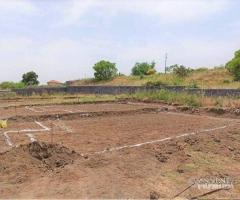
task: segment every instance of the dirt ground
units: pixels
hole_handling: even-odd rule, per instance
[[[137,103],[133,104],[113,103],[99,103],[95,104],[91,104],[61,105],[40,105],[20,106],[12,107],[14,106],[9,107],[5,106],[6,107],[0,107],[1,118],[8,118],[18,116],[24,116],[43,115],[55,115],[59,114],[72,113],[98,112],[117,111],[125,111],[142,109],[147,108],[155,108],[160,107],[159,105],[149,104],[143,104]]]
[[[8,129],[0,129],[0,198],[109,198],[113,199],[120,198],[172,198],[176,196],[186,198],[200,197],[211,198],[240,199],[240,187],[239,183],[240,171],[240,119],[205,115],[188,114],[180,112],[175,112],[171,109],[161,109],[167,107],[160,104],[134,103],[123,104],[117,103],[104,103],[100,104],[35,106],[18,107],[17,116],[60,114],[68,113],[105,112],[107,114],[91,117],[47,118],[42,121],[16,121],[10,119]],[[202,179],[208,180],[217,179],[230,179],[232,184],[230,188],[217,190],[206,188],[199,188],[198,180]],[[1,108],[0,112],[1,118],[11,117],[16,113],[14,108]],[[107,111],[114,111],[115,115],[110,115]],[[133,112],[140,109],[145,110],[144,112]],[[133,111],[119,114],[123,111]]]

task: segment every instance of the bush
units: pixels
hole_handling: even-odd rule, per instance
[[[0,84],[0,88],[3,89],[21,89],[25,87],[25,84],[22,82],[16,82],[18,83],[13,82],[9,82],[5,81],[7,82],[3,82]]]
[[[39,83],[38,79],[38,75],[33,71],[29,71],[31,72],[28,72],[22,75],[22,81],[25,85],[29,86],[38,85]]]
[[[132,69],[132,75],[137,76],[146,75],[155,74],[156,72],[155,68],[154,70],[155,64],[155,62],[150,63],[150,64],[146,62],[142,62],[144,63],[136,63],[134,67]]]
[[[208,71],[208,68],[202,67],[198,68],[193,70],[196,72],[203,72]]]
[[[173,92],[163,89],[159,90],[161,91],[149,92],[141,92],[133,94],[133,98],[141,100],[145,99],[154,100],[159,100],[163,101],[167,103],[175,103],[183,105],[191,106],[196,107],[201,106],[200,98],[196,95],[192,95],[187,93],[179,93]]]
[[[149,81],[144,85],[147,86],[162,86],[166,85],[166,84],[160,81],[154,81],[156,82],[150,81]]]
[[[240,79],[240,50],[239,50],[235,52],[234,57],[233,59],[226,64],[226,67],[230,73],[234,76],[234,80],[239,81]]]
[[[193,80],[189,83],[188,88],[193,89],[199,88],[197,82]]]
[[[223,79],[223,84],[227,84],[231,83],[231,81],[226,79],[224,81]]]
[[[172,78],[172,85],[176,86],[183,85],[184,81],[182,77],[177,76],[174,76],[173,80]]]
[[[173,65],[167,68],[167,71],[170,72],[171,72],[176,75],[180,77],[185,77],[189,75],[193,70],[184,66],[185,65],[180,65],[174,64],[176,65]]]
[[[94,75],[96,80],[98,81],[105,80],[109,80],[117,76],[117,71],[118,71],[116,67],[116,64],[114,63],[112,63],[108,61],[103,60],[95,64],[93,68],[95,71]]]
[[[151,70],[150,68],[147,72],[147,75],[152,75],[156,74],[156,71],[153,67]]]

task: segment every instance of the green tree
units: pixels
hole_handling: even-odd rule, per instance
[[[29,71],[31,72],[28,72],[24,74],[23,73],[22,80],[22,81],[25,85],[29,86],[34,85],[38,85],[39,83],[38,79],[38,75],[33,71]]]
[[[109,62],[109,61],[102,60],[100,61],[93,66],[93,68],[95,71],[94,73],[95,79],[99,81],[104,80],[109,80],[117,76],[117,73],[118,69],[116,68],[116,64],[114,63]]]
[[[229,61],[226,65],[226,67],[230,73],[234,76],[234,80],[239,81],[240,79],[240,50],[239,50],[235,52],[234,57],[233,59]]]
[[[185,77],[190,74],[193,70],[184,66],[185,65],[180,65],[177,64],[167,67],[167,72],[169,72],[174,74],[180,77]]]
[[[156,73],[156,70],[154,69],[155,67],[155,62],[149,63],[145,62],[139,63],[137,62],[132,69],[132,75],[137,76],[150,75]]]

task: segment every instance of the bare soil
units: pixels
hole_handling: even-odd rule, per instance
[[[141,198],[172,198],[179,193],[181,198],[189,198],[201,195],[212,190],[198,189],[196,184],[189,187],[194,181],[203,178],[232,178],[234,182],[232,189],[215,192],[205,197],[213,198],[240,199],[240,187],[239,183],[240,171],[240,120],[226,117],[209,116],[204,113],[200,115],[177,112],[172,112],[172,106],[168,110],[162,109],[164,105],[156,104],[111,104],[54,106],[47,109],[49,113],[61,114],[67,109],[76,112],[99,112],[114,111],[115,115],[102,115],[84,118],[72,118],[71,113],[64,118],[56,119],[50,118],[39,122],[45,127],[49,128],[49,132],[34,122],[10,121],[8,129],[0,131],[0,180],[0,198]],[[23,130],[25,129],[41,129],[36,132],[31,132],[37,142],[31,142],[26,132],[8,134],[14,146],[10,147],[6,142],[4,132],[14,130]],[[18,115],[39,115],[33,111],[22,110]],[[121,112],[124,111],[134,111],[145,108],[145,112]],[[154,112],[159,108],[161,112]],[[44,107],[33,107],[39,109]],[[186,191],[181,193],[188,187]]]

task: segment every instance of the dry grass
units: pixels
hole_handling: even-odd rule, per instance
[[[199,88],[240,88],[240,82],[233,81],[233,78],[226,69],[222,68],[213,68],[215,69],[196,70],[189,75],[189,76],[185,78],[181,78],[177,77],[172,74],[159,74],[141,77],[137,76],[120,76],[115,78],[115,79],[108,81],[101,81],[97,82],[92,79],[84,79],[76,81],[74,85],[112,85],[116,86],[123,85],[129,85],[138,86],[146,84],[148,82],[160,82],[164,84],[171,85],[182,85],[192,87],[192,86],[196,86]]]
[[[233,78],[231,75],[226,69],[222,68],[214,68],[216,69],[211,69],[200,71],[194,71],[190,76],[185,79],[185,84],[187,85],[193,82],[196,83],[199,88],[240,88],[240,82],[235,82],[234,83]]]
[[[157,92],[142,92],[130,95],[129,98],[140,100],[160,101],[163,102],[170,104],[175,104],[191,106],[198,107],[212,107],[233,108],[239,108],[240,106],[240,99],[235,97],[210,97],[192,94],[184,93],[178,93],[172,92],[165,90],[161,90]]]
[[[170,104],[175,104],[192,106],[201,107],[221,107],[236,108],[240,108],[240,98],[234,97],[209,97],[200,95],[184,93],[177,93],[164,90],[153,92],[141,92],[133,94],[109,95],[82,94],[71,95],[67,94],[59,94],[51,95],[45,94],[41,95],[35,95],[27,97],[17,96],[0,97],[0,100],[11,102],[13,105],[17,105],[26,104],[30,102],[33,104],[66,104],[83,103],[87,103],[103,101],[116,101],[126,99],[130,99],[159,101],[164,102]]]

